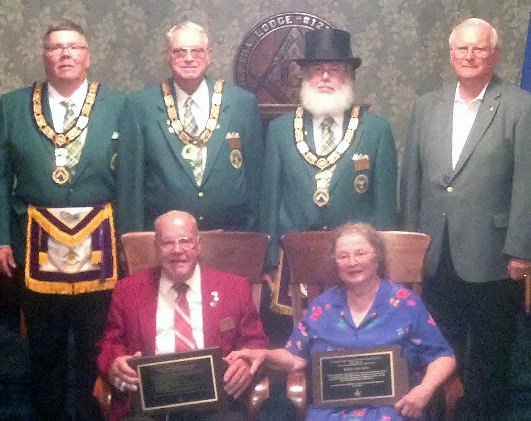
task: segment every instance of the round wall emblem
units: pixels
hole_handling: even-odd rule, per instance
[[[254,92],[260,104],[294,104],[299,103],[298,95],[301,81],[301,69],[293,60],[302,57],[304,49],[304,34],[310,30],[333,27],[330,23],[316,16],[305,13],[291,12],[274,15],[257,24],[244,38],[239,48],[235,61],[235,79],[236,83]]]

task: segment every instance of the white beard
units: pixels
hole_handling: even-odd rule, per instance
[[[303,80],[301,88],[300,96],[303,107],[310,112],[313,116],[334,115],[339,115],[350,109],[354,101],[353,81],[349,78],[345,82],[338,90],[331,94],[318,92],[317,90],[311,87],[309,81]]]

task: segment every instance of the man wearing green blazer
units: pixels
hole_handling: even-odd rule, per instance
[[[522,279],[531,261],[531,94],[503,82],[493,73],[500,56],[497,31],[484,20],[470,18],[455,27],[449,38],[451,64],[458,80],[420,97],[414,107],[404,157],[401,184],[401,207],[406,228],[426,232],[432,239],[427,258],[424,297],[441,330],[455,350],[459,374],[464,384],[463,419],[486,420],[502,419],[511,399],[509,385],[512,345],[514,341],[521,283],[514,281]]]
[[[395,146],[389,123],[382,118],[353,103],[354,71],[362,62],[352,55],[349,32],[333,29],[311,30],[306,35],[305,57],[297,61],[303,68],[303,82],[301,92],[302,107],[271,122],[266,135],[266,152],[261,198],[260,229],[273,237],[267,263],[272,275],[279,264],[279,239],[284,233],[312,230],[330,230],[350,220],[370,223],[380,229],[393,229],[396,223],[396,178],[397,168]],[[289,313],[290,309],[286,288],[286,277],[277,272],[273,284],[273,306],[282,313]]]
[[[75,391],[73,395],[76,406],[68,411],[80,420],[97,420],[100,416],[97,404],[91,396],[96,375],[96,342],[101,335],[106,319],[111,292],[117,279],[116,255],[112,208],[115,192],[114,170],[118,137],[118,117],[123,105],[124,95],[86,80],[91,57],[84,31],[79,25],[66,20],[50,26],[43,39],[43,60],[48,81],[5,94],[0,102],[0,270],[5,277],[24,277],[23,306],[28,335],[32,395],[37,420],[70,420],[66,409],[67,353],[69,338],[73,340]]]
[[[262,127],[256,100],[253,94],[221,80],[205,79],[205,73],[211,61],[211,51],[205,30],[194,22],[184,22],[171,28],[167,35],[167,54],[173,77],[159,85],[150,86],[128,97],[120,126],[121,136],[118,165],[118,222],[120,232],[152,230],[154,219],[171,210],[183,210],[195,215],[200,229],[253,230],[257,228],[257,213],[263,153]]]

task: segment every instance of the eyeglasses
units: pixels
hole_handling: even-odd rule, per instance
[[[158,241],[158,245],[159,249],[163,252],[168,252],[175,249],[177,245],[180,250],[185,251],[189,251],[193,250],[196,246],[196,239],[188,237],[184,237],[177,239],[162,239]]]
[[[468,57],[469,53],[471,57],[483,59],[487,57],[492,53],[492,49],[484,47],[457,47],[452,49],[453,53],[456,58],[461,59]]]
[[[87,46],[77,45],[67,45],[58,44],[54,45],[45,47],[46,52],[53,56],[57,56],[61,55],[65,51],[72,55],[79,55],[83,52],[89,48]]]
[[[351,259],[357,262],[361,260],[363,260],[369,256],[375,254],[374,250],[371,251],[367,250],[357,250],[349,254],[347,253],[343,253],[336,255],[336,260],[340,262],[345,262],[351,260]]]
[[[171,50],[171,54],[172,58],[181,60],[189,57],[189,55],[193,59],[198,59],[202,58],[207,51],[207,49],[198,47],[194,48],[185,48],[179,47],[181,48],[175,48]]]
[[[308,72],[311,77],[322,77],[323,73],[327,73],[329,77],[337,77],[346,72],[347,66],[340,64],[324,64],[321,63],[317,64],[313,64],[308,67]]]

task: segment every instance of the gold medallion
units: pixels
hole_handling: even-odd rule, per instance
[[[325,189],[317,188],[315,192],[314,191],[313,200],[314,202],[317,206],[322,207],[328,204],[330,199],[329,192]]]
[[[62,185],[68,182],[70,178],[70,175],[68,171],[65,167],[57,167],[52,173],[52,178],[54,182],[60,185]]]
[[[316,163],[316,165],[321,171],[325,169],[328,165],[328,162],[326,158],[319,158]]]
[[[240,169],[243,161],[242,155],[240,150],[239,149],[235,149],[230,152],[230,161],[232,165],[235,169]]]
[[[369,185],[369,180],[366,174],[360,174],[355,178],[354,183],[354,188],[357,193],[361,194],[365,193],[368,189]]]
[[[188,144],[183,147],[181,154],[184,159],[191,160],[196,160],[198,155],[200,152],[200,148],[192,144]]]

